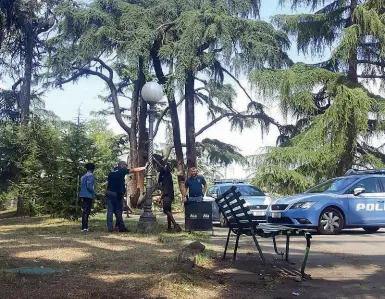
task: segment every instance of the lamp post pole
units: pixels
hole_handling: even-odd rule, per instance
[[[149,115],[149,124],[148,147],[148,164],[146,178],[146,191],[144,204],[143,211],[139,219],[138,228],[142,231],[153,231],[156,227],[156,218],[152,211],[152,194],[154,190],[154,184],[152,176],[153,168],[153,130],[155,118],[156,109],[155,104],[160,101],[163,95],[162,87],[158,84],[154,82],[149,82],[144,85],[142,92],[142,96],[145,101],[149,104],[148,117]]]
[[[156,223],[156,218],[152,211],[152,196],[153,188],[154,184],[152,176],[153,168],[153,127],[155,119],[155,105],[151,104],[150,103],[150,107],[148,111],[149,119],[149,125],[148,148],[148,164],[146,178],[146,192],[143,211],[140,217],[139,222],[140,226],[145,230],[152,230]]]

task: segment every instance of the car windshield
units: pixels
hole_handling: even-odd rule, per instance
[[[234,185],[237,187],[237,191],[239,191],[240,192],[242,196],[265,196],[265,194],[259,189],[253,186],[247,185]],[[227,191],[230,187],[231,186],[221,186],[221,192],[223,193]]]
[[[345,178],[337,178],[329,180],[318,185],[306,191],[305,193],[337,193],[342,191],[346,188],[352,183],[358,179],[355,177],[347,177]]]

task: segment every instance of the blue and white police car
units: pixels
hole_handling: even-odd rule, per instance
[[[225,192],[233,186],[237,186],[237,191],[241,193],[241,198],[245,200],[246,204],[250,209],[255,219],[261,222],[266,222],[266,211],[268,207],[272,201],[270,197],[258,188],[252,185],[245,183],[245,181],[241,180],[221,179],[223,180],[215,180],[214,185],[208,188],[204,197],[204,202],[211,202],[213,211],[212,216],[213,222],[219,222],[222,227],[228,226],[227,225],[223,216],[219,211],[218,207],[214,199],[219,195]]]
[[[380,228],[385,227],[385,169],[377,169],[373,170],[349,170],[344,177],[340,177],[328,180],[308,190],[302,194],[282,198],[275,201],[268,210],[266,215],[268,223],[276,223],[303,228],[313,228],[317,229],[319,233],[328,235],[337,234],[344,228],[362,228],[369,233],[375,233]]]

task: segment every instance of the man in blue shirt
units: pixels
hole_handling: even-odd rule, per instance
[[[129,169],[127,163],[123,161],[120,161],[117,166],[109,173],[108,178],[107,192],[106,193],[108,207],[107,210],[107,225],[109,233],[114,231],[113,223],[113,214],[115,214],[116,222],[119,227],[119,232],[126,232],[128,231],[124,224],[122,215],[123,209],[123,198],[126,190],[125,183],[125,176],[129,174],[144,171],[147,167],[141,167],[137,168]]]
[[[85,166],[87,173],[81,177],[80,184],[80,188],[79,197],[81,201],[83,211],[82,216],[82,228],[81,226],[82,231],[89,231],[88,226],[88,221],[92,206],[94,197],[97,196],[94,185],[95,183],[95,178],[93,173],[95,169],[95,164],[91,163],[87,163]]]
[[[187,201],[186,196],[188,193],[188,201],[200,202],[203,201],[203,196],[206,192],[207,186],[206,182],[203,176],[199,175],[198,176],[198,172],[197,168],[194,167],[190,169],[190,176],[185,182],[185,193],[182,200]]]

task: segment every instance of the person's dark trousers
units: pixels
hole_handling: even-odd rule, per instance
[[[93,199],[89,198],[81,198],[82,202],[83,213],[82,214],[82,229],[88,229],[88,223],[89,215],[90,215],[93,202]]]
[[[116,223],[119,227],[119,231],[125,231],[127,230],[124,223],[122,215],[123,205],[123,195],[118,193],[114,192],[107,191],[106,195],[107,197],[108,206],[107,211],[107,226],[109,231],[112,232],[113,230],[113,214],[115,214],[116,219]]]
[[[124,208],[125,204],[124,203],[124,197],[123,195],[121,202],[121,208],[122,214],[123,215]],[[116,222],[115,227],[119,227],[118,219],[116,219]],[[124,217],[122,216],[122,218]]]

